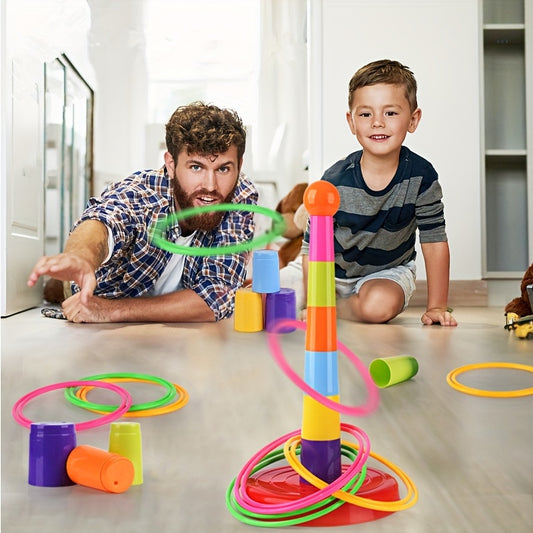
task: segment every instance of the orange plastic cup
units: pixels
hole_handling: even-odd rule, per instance
[[[75,483],[107,492],[116,493],[120,493],[124,492],[131,486],[134,479],[134,467],[132,461],[117,454],[108,452],[91,446],[82,445],[74,448],[67,458],[66,468],[69,478]]]

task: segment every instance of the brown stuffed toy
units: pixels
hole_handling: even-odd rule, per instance
[[[282,214],[286,224],[286,229],[283,235],[287,240],[280,248],[278,252],[279,260],[279,267],[282,268],[295,259],[299,255],[307,220],[307,213],[303,204],[304,193],[308,185],[307,183],[299,183],[277,204],[276,211]]]
[[[527,286],[533,284],[533,263],[526,271],[524,275],[520,286],[521,290],[521,297],[515,298],[506,305],[505,309],[505,313],[514,313],[520,317],[528,316],[532,314],[532,309],[527,290]]]

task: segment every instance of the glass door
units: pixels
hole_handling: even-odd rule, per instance
[[[45,65],[45,137],[46,236],[45,253],[49,255],[61,252],[74,222],[79,216],[92,192],[93,176],[93,107],[94,95],[92,90],[65,55]]]

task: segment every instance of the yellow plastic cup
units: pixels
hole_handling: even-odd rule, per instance
[[[384,388],[409,380],[417,374],[419,367],[417,360],[413,357],[408,355],[400,355],[398,356],[386,357],[374,359],[369,366],[369,372],[375,384],[380,388]]]
[[[134,422],[116,422],[110,424],[109,445],[109,452],[125,457],[133,463],[135,473],[132,485],[139,485],[143,483],[142,439],[141,434],[140,423]]]
[[[248,288],[241,288],[236,291],[235,300],[234,323],[234,330],[241,332],[258,332],[263,330],[263,302],[262,295]]]

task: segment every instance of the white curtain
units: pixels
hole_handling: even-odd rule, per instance
[[[305,169],[307,163],[305,155],[308,147],[307,90],[306,0],[261,0],[261,51],[259,77],[259,106],[258,123],[254,132],[254,169],[258,171],[256,179],[269,179],[277,184],[278,194],[281,198],[296,183],[307,180]]]

